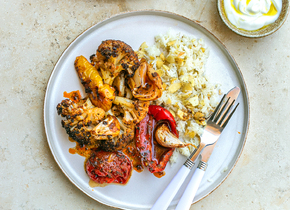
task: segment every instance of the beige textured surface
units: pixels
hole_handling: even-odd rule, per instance
[[[12,0],[1,0],[0,7],[0,99],[0,209],[111,209],[91,199],[69,182],[54,160],[48,146],[44,132],[42,112],[46,84],[54,65],[64,49],[78,34],[90,26],[117,13],[128,11],[146,9],[153,9],[170,11],[197,20],[216,35],[227,47],[238,63],[244,76],[248,88],[251,105],[251,117],[249,134],[243,153],[237,165],[229,177],[219,188],[206,198],[191,207],[191,209],[220,210],[243,209],[290,209],[290,166],[288,157],[290,144],[290,112],[289,105],[290,71],[289,67],[290,59],[290,20],[286,21],[283,27],[273,35],[260,39],[249,39],[238,36],[223,25],[217,13],[215,0],[169,0],[149,1],[133,0],[76,0],[72,1]]]

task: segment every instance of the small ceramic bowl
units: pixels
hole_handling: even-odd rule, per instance
[[[246,37],[253,38],[258,38],[267,36],[277,31],[284,23],[288,15],[289,5],[289,0],[282,0],[282,9],[280,14],[277,20],[273,23],[267,26],[257,30],[253,31],[249,31],[242,29],[238,28],[229,21],[225,12],[224,5],[224,0],[217,0],[217,6],[219,14],[223,22],[233,31],[239,35]]]

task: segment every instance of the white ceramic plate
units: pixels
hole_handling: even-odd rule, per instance
[[[89,179],[84,170],[84,158],[78,155],[73,155],[68,152],[69,148],[75,147],[75,143],[69,141],[68,136],[65,131],[61,126],[61,117],[57,115],[56,108],[57,104],[63,100],[63,91],[81,90],[84,97],[84,89],[79,80],[74,67],[74,61],[77,56],[82,55],[88,58],[93,54],[103,40],[112,39],[116,39],[121,40],[132,46],[136,50],[145,40],[149,46],[154,43],[154,36],[161,33],[165,33],[171,28],[177,32],[194,35],[197,38],[203,38],[210,51],[210,55],[206,67],[206,72],[211,82],[221,84],[221,89],[225,93],[234,86],[239,86],[241,91],[238,101],[240,105],[238,109],[220,138],[209,162],[208,168],[195,198],[194,202],[198,201],[206,196],[219,186],[231,171],[239,157],[243,148],[247,134],[249,118],[249,108],[247,92],[243,78],[237,65],[222,43],[212,34],[197,23],[178,15],[170,13],[158,11],[141,11],[127,13],[115,16],[95,25],[84,32],[73,41],[63,53],[55,66],[47,86],[44,107],[44,120],[48,143],[56,161],[69,180],[87,195],[96,200],[109,206],[125,209],[149,209],[177,172],[184,162],[186,158],[181,156],[176,164],[172,165],[168,164],[166,168],[166,174],[163,178],[158,178],[146,171],[139,173],[134,171],[131,178],[126,186],[112,185],[92,189],[89,185]],[[172,202],[169,208],[173,208],[177,203],[188,182],[190,177],[188,178]]]

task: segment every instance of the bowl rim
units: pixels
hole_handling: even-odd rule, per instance
[[[278,18],[275,22],[270,24],[267,26],[257,30],[253,31],[249,31],[242,29],[238,28],[229,21],[226,14],[224,10],[224,0],[217,0],[217,7],[219,15],[225,25],[231,30],[237,34],[244,37],[253,38],[259,38],[267,36],[272,34],[282,27],[282,26],[285,22],[288,16],[289,12],[289,0],[282,0],[282,7],[281,12]]]

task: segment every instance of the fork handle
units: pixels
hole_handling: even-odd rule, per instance
[[[183,165],[182,166],[178,172],[157,200],[151,209],[152,210],[166,210],[170,204],[172,200],[176,194],[186,178],[190,171],[191,170],[187,167]]]
[[[205,171],[201,169],[197,168],[194,173],[187,187],[179,201],[175,210],[188,210],[190,207],[195,196],[202,179],[204,175]]]

